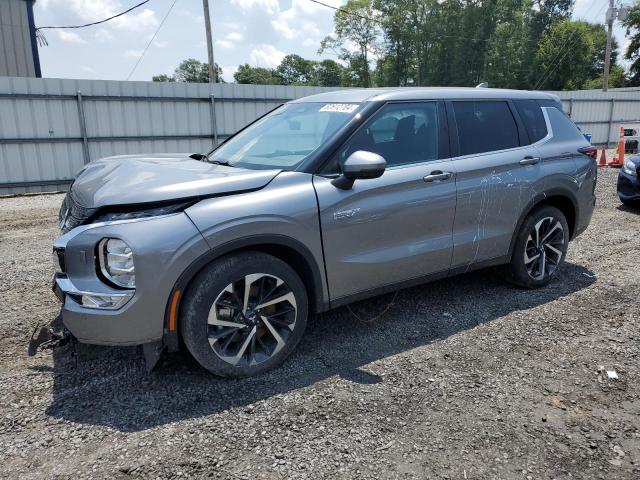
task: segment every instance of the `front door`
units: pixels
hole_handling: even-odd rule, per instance
[[[318,200],[329,291],[333,303],[345,297],[440,272],[446,273],[449,269],[452,255],[452,227],[455,214],[456,198],[455,173],[453,163],[439,152],[439,125],[442,121],[438,114],[439,106],[437,102],[415,102],[409,103],[390,103],[384,106],[355,133],[338,152],[337,163],[343,162],[352,152],[359,150],[371,151],[381,155],[387,160],[387,169],[379,179],[356,180],[352,188],[344,190],[333,185],[332,179],[318,175],[313,178]]]

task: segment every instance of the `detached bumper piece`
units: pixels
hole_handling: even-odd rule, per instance
[[[129,302],[135,293],[135,290],[127,290],[120,293],[104,293],[83,291],[76,288],[72,282],[67,277],[57,275],[54,279],[53,290],[56,295],[63,304],[66,296],[85,308],[105,310],[117,310]]]
[[[50,324],[43,326],[37,326],[34,330],[27,348],[27,356],[34,356],[39,350],[43,350],[49,348],[54,348],[63,346],[73,339],[72,334],[62,324],[61,317],[59,314]]]

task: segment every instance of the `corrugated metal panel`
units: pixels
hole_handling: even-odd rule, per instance
[[[263,114],[287,100],[330,90],[332,88],[223,84],[174,84],[147,82],[128,82],[58,79],[14,78],[0,77],[0,194],[55,190],[66,184],[56,182],[70,180],[85,163],[82,121],[83,116],[87,142],[87,153],[90,160],[113,155],[152,152],[200,152],[209,150],[213,145],[214,134],[212,120],[214,116],[218,138],[222,140]],[[20,186],[27,183],[35,186]]]
[[[35,70],[33,58],[27,13],[27,3],[23,0],[2,0],[0,3],[0,75],[9,76],[35,76]]]
[[[193,84],[0,77],[0,194],[53,190],[65,185],[84,164],[87,156],[89,160],[112,155],[151,152],[183,152],[206,151],[214,144],[213,117],[219,141],[286,100],[328,91],[333,88],[286,86],[221,84]],[[562,99],[564,108],[584,131],[592,133],[594,144],[617,142],[619,122],[640,121],[640,91],[581,91],[577,92],[553,92]],[[6,9],[6,4],[0,0],[0,8]]]
[[[607,92],[599,90],[569,91],[550,92],[559,96],[562,100],[564,109],[582,130],[592,134],[592,143],[599,145],[607,144],[612,145],[618,142],[619,136],[619,127],[621,123],[626,123],[640,120],[640,89],[614,89]]]

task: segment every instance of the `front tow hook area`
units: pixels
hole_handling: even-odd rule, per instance
[[[40,350],[51,349],[63,346],[73,339],[71,332],[63,325],[61,315],[59,315],[49,324],[36,326],[33,332],[27,348],[27,356],[33,356]]]

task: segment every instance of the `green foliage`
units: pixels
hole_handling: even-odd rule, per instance
[[[626,59],[632,61],[629,70],[629,82],[632,86],[636,86],[640,85],[640,1],[636,1],[629,11],[628,18],[622,23],[626,28],[626,33],[630,38],[624,55]]]
[[[234,78],[237,83],[244,84],[257,84],[276,85],[281,84],[280,78],[277,74],[275,70],[261,67],[253,67],[248,64],[239,65],[238,69],[234,74]]]
[[[547,73],[542,76],[538,82],[538,88],[558,90],[563,89],[579,89],[584,88],[587,82],[603,72],[606,35],[602,26],[579,21],[564,20],[555,24],[542,36],[536,56],[536,63],[542,71]],[[612,65],[616,57],[612,56]]]
[[[209,83],[209,68],[208,63],[203,63],[193,58],[189,58],[180,63],[180,64],[175,70],[173,76],[170,76],[163,74],[151,77],[153,82],[178,82],[201,83]],[[223,82],[222,78],[222,70],[216,62],[215,67],[215,71],[217,78],[217,82]]]
[[[301,56],[295,54],[291,54],[284,57],[280,64],[275,71],[280,78],[282,84],[289,85],[311,85],[315,84],[315,68],[316,62],[302,58]]]
[[[335,12],[334,19],[334,35],[329,35],[322,40],[319,53],[329,50],[334,52],[340,59],[348,63],[350,72],[345,77],[349,83],[355,86],[367,87],[371,86],[371,77],[369,61],[371,51],[376,48],[376,41],[378,34],[378,24],[375,18],[376,14],[369,0],[348,0],[346,5]]]
[[[616,64],[612,66],[610,70],[609,81],[609,88],[618,88],[627,86],[626,72],[624,70],[621,66]],[[603,85],[603,75],[601,72],[598,77],[589,80],[583,85],[583,89],[602,89]]]

